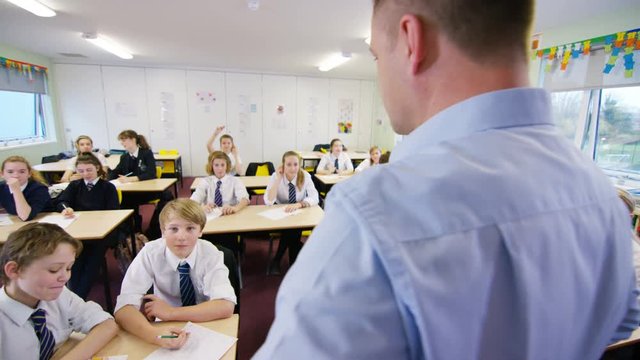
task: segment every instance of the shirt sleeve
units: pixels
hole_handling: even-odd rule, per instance
[[[201,205],[207,204],[206,203],[208,190],[209,186],[209,181],[208,183],[207,178],[202,178],[201,180],[196,187],[195,192],[191,195],[190,199],[195,201]]]
[[[236,304],[236,296],[229,280],[229,271],[224,262],[224,254],[215,247],[210,250],[212,253],[207,264],[207,270],[205,273],[203,282],[204,284],[203,295],[210,300],[218,300],[222,299],[230,301]]]
[[[46,209],[51,209],[51,199],[47,187],[32,180],[30,181],[34,182],[28,185],[34,187],[25,194],[25,198],[31,209],[29,216],[25,221],[31,220],[38,214]]]
[[[330,159],[328,154],[324,154],[321,158],[318,165],[317,169],[327,170],[325,169],[327,169],[330,162]]]
[[[77,184],[76,180],[69,183],[69,184],[55,200],[56,204],[56,209],[59,213],[61,211],[66,207],[64,206],[74,208],[75,206],[75,201],[78,188],[76,185]]]
[[[389,331],[389,329],[403,329],[403,324],[389,279],[369,239],[375,235],[361,221],[357,214],[343,202],[328,202],[324,219],[314,230],[311,237],[304,246],[295,264],[284,279],[277,296],[276,317],[265,342],[253,359],[298,359],[302,358],[329,359],[411,359],[404,331]]]
[[[66,169],[68,170],[75,171],[75,164],[77,160],[77,156],[74,156],[68,161]]]
[[[65,287],[61,296],[68,305],[70,317],[69,321],[74,331],[86,334],[90,332],[92,328],[108,319],[113,319],[113,317],[102,309],[100,305],[92,301],[85,301]]]
[[[120,208],[120,207],[117,190],[115,186],[111,183],[110,182],[106,182],[105,191],[106,191],[105,198],[105,210],[115,210]],[[99,181],[103,181],[105,180],[101,180]]]
[[[319,202],[319,195],[317,189],[316,189],[312,180],[310,174],[305,171],[304,172],[305,183],[304,181],[305,198],[303,200],[311,206],[317,205]]]
[[[110,171],[108,175],[109,179],[114,179],[118,178],[118,175],[122,175],[127,174],[123,171],[126,167],[125,161],[126,163],[128,156],[126,153],[121,155],[118,163],[116,167]]]
[[[361,172],[369,167],[370,167],[370,160],[368,159],[366,159],[363,161],[356,167],[355,172],[357,173]]]
[[[234,195],[236,199],[238,202],[243,199],[245,199],[249,200],[249,195],[247,190],[241,180],[236,177],[234,177]]]
[[[277,201],[277,194],[276,192],[276,196],[273,201],[269,201],[268,196],[269,191],[273,186],[278,187],[279,185],[276,181],[276,173],[272,174],[272,175],[268,185],[267,186],[264,196],[264,203],[269,206],[274,205]]]
[[[142,157],[142,162],[146,167],[144,170],[140,169],[140,173],[137,175],[140,180],[148,180],[156,178],[156,166],[155,159],[153,153],[149,150],[143,151],[141,148],[138,155]]]
[[[345,165],[347,170],[352,171],[354,170],[353,165],[353,164],[350,158],[346,153],[342,153],[344,157]]]
[[[153,284],[153,276],[149,251],[150,247],[144,246],[134,259],[128,269],[122,282],[120,295],[117,297],[117,301],[114,314],[121,308],[127,305],[132,305],[137,309],[141,307],[143,297],[148,291]]]

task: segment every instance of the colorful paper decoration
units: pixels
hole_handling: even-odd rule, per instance
[[[42,66],[19,61],[2,57],[0,57],[0,68],[4,67],[7,71],[14,70],[19,74],[28,77],[29,81],[34,81],[33,76],[33,72],[38,73],[42,73],[46,77],[48,74],[48,69]]]

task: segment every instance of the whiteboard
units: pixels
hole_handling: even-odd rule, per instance
[[[196,176],[202,176],[206,175],[205,167],[208,156],[208,152],[206,148],[206,143],[216,126],[223,125],[227,126],[225,80],[224,73],[219,72],[197,71],[187,71],[187,99],[189,114],[190,146],[191,160],[191,175]],[[219,147],[219,142],[217,142],[215,147]]]
[[[227,117],[228,132],[234,139],[245,167],[250,162],[259,162],[263,161],[263,136],[262,131],[263,127],[262,114],[262,76],[257,74],[226,73]]]
[[[334,138],[339,138],[349,151],[357,150],[358,142],[357,136],[355,132],[358,131],[359,123],[360,91],[360,81],[356,80],[348,80],[330,79],[329,115],[328,124],[329,141]],[[338,122],[348,122],[352,122],[352,133],[340,133],[338,127]]]
[[[264,161],[271,161],[276,167],[281,161],[282,156],[286,151],[295,150],[296,142],[296,78],[292,76],[280,76],[264,75],[262,80],[263,102],[263,155]]]
[[[186,70],[158,69],[146,69],[147,99],[150,128],[149,137],[154,152],[164,149],[177,149],[182,156],[183,172],[191,174],[191,163],[189,137],[189,119],[186,94]]]
[[[105,106],[107,117],[108,140],[111,148],[116,149],[123,149],[118,140],[117,137],[120,132],[127,129],[132,129],[148,138],[149,132],[149,120],[147,112],[147,108],[145,78],[144,68],[102,66],[102,73],[104,87]]]
[[[105,112],[101,70],[99,66],[89,65],[55,64],[55,81],[60,107],[60,112],[64,126],[66,142],[63,140],[66,149],[74,149],[74,141],[80,135],[87,135],[91,137],[95,148],[109,148],[109,143],[107,135],[107,122]]]
[[[329,79],[302,77],[298,77],[297,82],[297,125],[296,150],[311,151],[316,144],[322,144],[329,143],[328,127],[329,99]]]

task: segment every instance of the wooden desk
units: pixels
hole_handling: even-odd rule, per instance
[[[237,234],[257,232],[266,232],[290,229],[312,229],[322,220],[324,213],[318,205],[302,209],[301,213],[296,215],[290,216],[280,220],[271,220],[257,214],[276,207],[284,207],[288,205],[276,205],[272,206],[260,205],[252,205],[247,207],[235,214],[224,216],[208,221],[203,230],[203,234],[219,234],[228,233]]]
[[[72,159],[63,159],[56,162],[51,163],[34,165],[33,168],[40,172],[55,172],[64,173],[66,170],[71,160]],[[119,161],[120,155],[117,154],[106,157],[108,166],[110,169],[114,169],[118,165]]]
[[[113,181],[114,185],[120,190],[121,190],[123,194],[129,192],[133,193],[136,192],[156,192],[160,193],[167,189],[173,185],[174,187],[174,194],[177,198],[178,193],[176,184],[177,180],[176,178],[163,178],[161,179],[153,179],[134,182],[126,183],[121,183],[117,181]]]
[[[638,328],[632,333],[628,339],[622,340],[616,343],[612,344],[607,347],[606,351],[612,350],[623,347],[635,344],[639,342],[640,342],[640,328]]]
[[[317,163],[313,166],[315,167],[324,154],[323,152],[317,151],[297,151],[300,155],[302,159],[302,167],[305,168],[305,162],[309,161]],[[354,168],[362,161],[369,158],[369,153],[366,151],[347,151],[346,153],[352,161]]]
[[[159,347],[148,343],[133,335],[120,329],[117,336],[113,339],[94,356],[128,355],[128,360],[133,360],[144,359]],[[235,313],[232,317],[225,319],[207,322],[197,324],[215,331],[234,337],[238,337],[238,331],[239,315]],[[59,359],[73,348],[85,335],[74,333],[70,339],[62,345],[54,355],[52,359]],[[177,327],[182,328],[187,323],[183,322],[158,322],[153,325],[162,328]],[[237,344],[236,342],[222,358],[223,360],[233,360],[236,358]]]
[[[327,185],[334,185],[341,182],[346,180],[352,177],[353,175],[321,175],[315,174],[317,175],[314,175],[322,184]]]
[[[266,189],[269,183],[271,176],[237,176],[241,181],[248,191],[260,189]],[[200,182],[203,178],[199,177],[195,178],[190,188],[192,193],[193,193]]]

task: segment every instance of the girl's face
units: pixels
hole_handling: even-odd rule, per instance
[[[77,148],[80,153],[91,152],[92,150],[92,143],[90,140],[86,139],[81,139],[77,144]]]
[[[125,149],[126,150],[131,153],[135,152],[137,148],[137,141],[133,138],[128,138],[124,137],[126,138],[121,138],[120,141],[121,144]]]
[[[331,150],[334,155],[338,155],[342,152],[343,148],[342,142],[338,141],[336,141],[332,146]]]
[[[21,186],[25,185],[28,181],[31,174],[27,164],[20,162],[6,162],[4,168],[2,175],[5,180],[10,178],[14,178],[18,180],[18,181]]]
[[[98,170],[94,164],[81,163],[76,165],[76,172],[80,175],[81,175],[84,180],[88,182],[92,181],[96,179],[98,175]]]
[[[381,156],[381,152],[378,148],[371,153],[370,152],[370,156],[372,163],[377,164],[379,164],[379,161]]]
[[[233,145],[233,144],[232,140],[228,138],[225,138],[220,141],[221,148],[223,152],[227,153],[231,152]]]
[[[290,180],[298,173],[299,169],[299,160],[297,156],[290,155],[292,156],[289,156],[285,157],[284,162],[284,172],[287,178]]]
[[[213,159],[212,165],[213,171],[215,176],[219,179],[223,178],[226,174],[227,170],[227,164],[226,160],[222,159]]]

